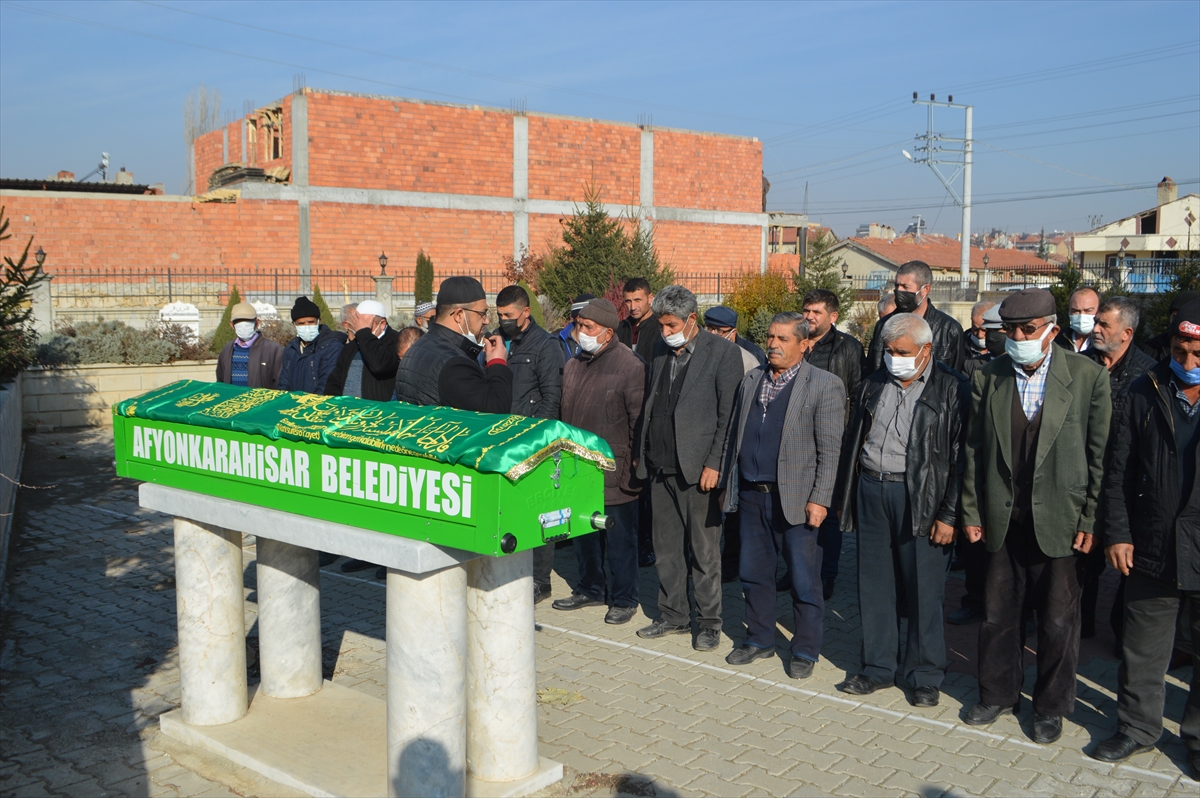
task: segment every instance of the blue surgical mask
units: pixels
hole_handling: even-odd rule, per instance
[[[1026,366],[1037,362],[1043,358],[1045,354],[1042,349],[1042,344],[1055,325],[1046,325],[1046,327],[1041,336],[1035,339],[1029,339],[1018,341],[1008,338],[1005,344],[1005,350],[1012,360],[1019,365]]]
[[[1186,385],[1191,386],[1200,385],[1200,368],[1186,370],[1173,357],[1169,359],[1169,365],[1172,371],[1179,380]]]

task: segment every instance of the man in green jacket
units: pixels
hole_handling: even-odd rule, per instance
[[[1085,555],[1092,549],[1097,504],[1101,493],[1111,412],[1110,387],[1106,371],[1092,360],[1052,345],[1058,330],[1054,297],[1047,290],[1030,288],[1016,292],[1002,303],[999,313],[1007,338],[1006,353],[976,372],[972,381],[972,415],[968,431],[966,467],[962,493],[962,518],[969,541],[986,540],[989,555],[985,591],[985,618],[979,634],[979,702],[963,718],[970,725],[987,725],[1001,715],[1018,711],[1023,677],[1021,638],[1022,609],[1028,596],[1038,616],[1037,679],[1033,692],[1033,742],[1047,745],[1060,737],[1063,717],[1073,713]]]

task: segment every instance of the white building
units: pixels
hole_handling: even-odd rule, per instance
[[[1175,259],[1200,246],[1200,227],[1195,227],[1200,214],[1200,196],[1194,193],[1177,198],[1177,186],[1168,176],[1158,184],[1158,206],[1075,236],[1074,247],[1076,262],[1084,269],[1104,270],[1116,267],[1119,257],[1125,267],[1133,267],[1141,263]]]

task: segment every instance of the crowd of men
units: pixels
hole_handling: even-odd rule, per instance
[[[916,260],[899,267],[894,292],[883,298],[868,349],[836,327],[841,309],[836,293],[816,289],[802,298],[802,311],[774,315],[762,349],[737,334],[738,316],[730,307],[701,311],[692,292],[675,284],[656,292],[640,277],[624,284],[624,313],[606,298],[577,296],[566,327],[554,334],[536,324],[526,289],[513,285],[500,291],[491,310],[483,286],[470,276],[444,279],[435,303],[418,306],[413,327],[391,329],[383,306],[373,300],[342,308],[342,332],[325,328],[315,304],[301,296],[291,311],[298,335],[284,349],[261,336],[253,305],[233,308],[235,339],[220,354],[217,379],[237,384],[563,420],[607,440],[617,468],[604,474],[604,503],[612,528],[573,540],[579,575],[571,594],[552,602],[557,611],[604,607],[607,624],[629,623],[640,604],[638,568],[654,565],[658,576],[657,617],[637,636],[691,635],[697,651],[721,646],[722,583],[741,580],[747,635],[725,658],[733,666],[776,655],[776,591],[790,592],[794,626],[786,669],[793,679],[810,677],[822,647],[825,602],[833,594],[844,533],[857,533],[858,594],[862,633],[861,667],[838,687],[855,696],[907,685],[914,707],[936,707],[947,666],[944,624],[979,622],[978,699],[962,720],[980,726],[1020,710],[1025,639],[1036,635],[1037,679],[1032,694],[1034,743],[1053,743],[1074,708],[1079,638],[1094,635],[1098,585],[1106,563],[1121,573],[1111,620],[1121,656],[1117,732],[1089,754],[1113,763],[1154,747],[1162,733],[1166,675],[1175,647],[1190,651],[1194,677],[1181,729],[1194,775],[1200,774],[1200,496],[1200,294],[1176,296],[1168,327],[1142,350],[1133,344],[1141,313],[1135,301],[1082,287],[1069,297],[1069,329],[1060,328],[1054,296],[1040,287],[1013,291],[1001,304],[977,303],[968,330],[932,304],[930,267]],[[534,551],[534,601],[549,598],[553,548]],[[964,605],[944,618],[945,579],[951,567],[966,570]],[[352,560],[344,570],[372,567]]]

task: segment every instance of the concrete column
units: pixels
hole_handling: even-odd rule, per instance
[[[644,127],[641,132],[640,147],[639,197],[641,224],[642,228],[648,232],[652,227],[654,220],[654,136],[653,130]]]
[[[309,295],[311,291],[311,259],[310,236],[310,212],[309,201],[307,197],[302,197],[298,202],[299,273],[300,279],[300,292],[305,295]]]
[[[319,566],[318,551],[258,536],[257,541],[257,593],[258,599],[259,657],[262,689],[266,695],[278,698],[297,698],[313,694],[322,687]]]
[[[54,333],[54,311],[51,284],[53,277],[47,274],[47,279],[35,285],[31,292],[32,320],[35,331],[44,338],[48,338]]]
[[[518,259],[523,248],[528,250],[529,242],[529,223],[526,202],[528,198],[528,117],[523,115],[513,115],[513,197],[514,201],[513,224],[513,258]]]
[[[174,518],[175,563],[182,713],[184,722],[202,726],[226,724],[245,716],[248,704],[244,614],[241,533],[214,526],[205,526],[183,518]]]
[[[467,562],[467,672],[466,692],[467,726],[467,768],[473,778],[493,782],[512,781],[529,776],[538,769],[537,709],[532,554],[531,550],[503,557],[483,557]]]
[[[372,276],[375,283],[375,299],[381,302],[390,315],[393,310],[393,293],[392,291],[393,277],[384,275]]]
[[[764,224],[762,228],[761,239],[760,273],[765,274],[767,270],[768,262],[768,225]],[[806,234],[803,230],[800,234]]]
[[[462,796],[465,792],[466,749],[466,568],[460,565],[420,576],[388,569],[386,605],[388,796]]]
[[[290,117],[291,129],[291,174],[290,181],[293,186],[307,188],[309,184],[308,110],[305,89],[292,96]],[[306,193],[298,200],[298,233],[299,245],[298,259],[301,293],[307,295],[311,294],[311,270],[310,215],[309,200]]]

